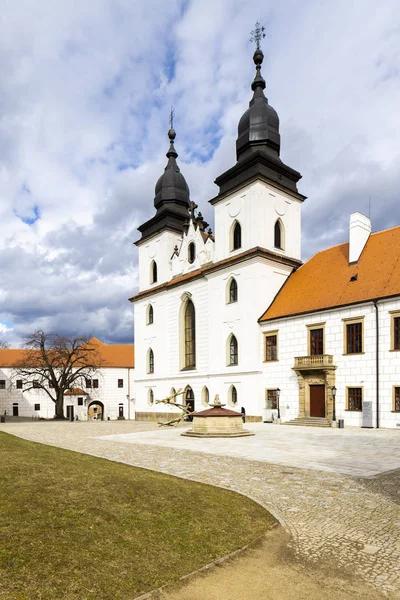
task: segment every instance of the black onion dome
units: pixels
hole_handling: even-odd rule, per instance
[[[264,95],[264,91],[266,84],[261,74],[261,66],[264,56],[261,50],[257,49],[254,54],[253,59],[256,66],[256,75],[251,86],[254,92],[253,97],[249,104],[249,107],[240,119],[238,127],[238,137],[236,142],[237,160],[257,150],[262,150],[275,157],[279,158],[280,148],[279,119],[277,114],[273,107],[268,104],[268,100]]]
[[[158,180],[155,189],[155,194],[154,205],[158,210],[163,206],[164,202],[182,205],[186,208],[189,208],[189,188],[184,177],[181,172],[176,162],[178,155],[174,147],[174,140],[176,136],[175,130],[171,128],[168,133],[170,141],[170,147],[166,155],[168,158],[168,162],[164,172]]]

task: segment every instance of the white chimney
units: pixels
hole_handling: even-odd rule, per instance
[[[371,231],[371,219],[362,214],[357,212],[350,215],[349,236],[349,263],[357,262],[370,235]]]

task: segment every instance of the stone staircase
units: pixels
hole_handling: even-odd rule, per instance
[[[331,427],[331,422],[328,418],[306,417],[297,417],[296,419],[281,424],[284,424],[282,425],[301,426],[324,427]]]

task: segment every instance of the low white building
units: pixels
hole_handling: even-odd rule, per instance
[[[70,417],[81,420],[96,419],[133,419],[135,415],[134,394],[134,344],[104,344],[94,337],[90,342],[92,346],[96,348],[103,365],[90,379],[85,379],[84,386],[68,390],[64,396],[64,415]],[[34,418],[53,418],[55,410],[55,404],[44,390],[40,389],[24,390],[23,382],[14,376],[14,365],[23,359],[24,350],[16,349],[0,349],[0,415]]]
[[[301,206],[305,198],[296,187],[302,175],[280,161],[279,118],[264,96],[265,82],[261,75],[262,52],[258,48],[254,55],[256,75],[252,84],[253,98],[239,122],[236,146],[237,163],[215,180],[220,192],[210,202],[215,211],[215,237],[189,197],[189,188],[176,162],[175,131],[169,130],[170,145],[167,165],[155,188],[155,216],[140,227],[141,237],[136,243],[139,253],[139,293],[134,297],[136,362],[135,373],[137,419],[162,419],[174,412],[155,402],[182,389],[184,402],[196,409],[206,406],[218,393],[221,401],[245,410],[249,419],[268,420],[279,415],[282,421],[308,417],[322,419],[343,418],[348,425],[396,427],[400,420],[400,319],[400,227],[371,235],[370,220],[358,213],[351,216],[350,242],[319,253],[302,266],[300,253],[301,241]]]

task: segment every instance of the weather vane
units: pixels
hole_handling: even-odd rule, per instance
[[[250,41],[256,43],[256,49],[259,50],[260,48],[260,43],[261,39],[265,38],[266,34],[264,33],[265,29],[263,26],[261,26],[259,22],[256,22],[255,26],[255,30],[251,31],[251,36]]]
[[[169,122],[170,120],[170,128],[173,129],[173,125],[174,115],[175,112],[173,106],[171,106],[170,117]]]

